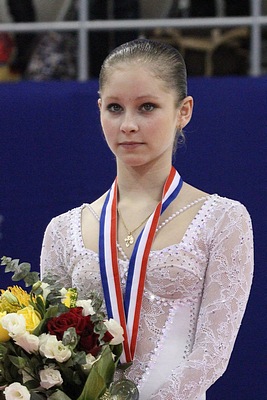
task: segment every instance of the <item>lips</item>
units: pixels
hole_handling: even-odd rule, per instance
[[[137,147],[138,147],[143,144],[142,142],[126,141],[128,142],[124,141],[126,142],[121,142],[119,145],[124,148],[129,149],[133,149]]]

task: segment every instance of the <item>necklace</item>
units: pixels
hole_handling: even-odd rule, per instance
[[[178,210],[174,213],[168,218],[159,225],[156,229],[156,235],[160,229],[161,229],[171,221],[178,216],[193,206],[197,204],[202,201],[204,201],[211,197],[212,196],[208,195],[199,198],[192,202],[188,204],[184,207]],[[118,250],[122,256],[124,261],[126,261],[128,262],[129,260],[126,254],[123,250],[122,246],[118,243],[117,242],[117,246]],[[217,195],[215,195],[214,194],[215,200]],[[98,219],[99,221],[99,216]]]
[[[146,223],[146,222],[152,214],[152,213],[147,217],[134,229],[130,231],[127,227],[122,216],[118,208],[118,213],[121,219],[123,225],[127,233],[127,235],[124,239],[125,243],[125,245],[127,248],[132,245],[134,244],[135,240],[133,233],[139,229],[142,225]]]
[[[190,208],[198,203],[202,201],[204,201],[211,197],[211,195],[207,195],[199,198],[194,201],[190,203],[186,206],[178,210],[174,213],[168,218],[159,225],[156,230],[156,234],[157,234],[159,230],[165,226],[169,222]],[[118,250],[123,258],[124,261],[128,262],[129,260],[127,256],[123,250],[122,246],[117,242],[117,246]],[[90,204],[86,204],[87,206],[98,221],[101,220],[99,216],[91,206]],[[217,195],[213,195],[214,197],[214,201],[216,201]]]

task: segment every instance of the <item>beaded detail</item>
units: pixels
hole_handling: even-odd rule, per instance
[[[171,221],[182,213],[186,211],[193,206],[199,203],[199,202],[207,200],[209,196],[203,196],[190,203],[177,211],[163,221],[156,229],[156,235],[157,233],[157,232]],[[128,261],[128,258],[120,244],[117,241],[117,248],[120,253],[125,261]],[[100,221],[100,217],[98,215],[91,206],[90,204],[86,204],[86,205],[97,220]]]
[[[159,250],[152,250],[149,255],[136,352],[132,366],[126,370],[125,376],[135,381],[140,391],[140,400],[202,400],[205,392],[223,373],[227,365],[244,312],[250,289],[253,267],[253,243],[251,223],[247,210],[240,203],[215,195],[207,196],[203,204],[188,227],[181,242]],[[85,204],[53,219],[46,229],[41,256],[41,276],[52,272],[65,287],[76,286],[82,299],[93,289],[103,295],[100,275],[98,254],[84,247],[81,230],[81,212]],[[125,288],[129,260],[126,256],[118,260],[122,287]],[[158,226],[159,230],[183,211],[182,208]]]

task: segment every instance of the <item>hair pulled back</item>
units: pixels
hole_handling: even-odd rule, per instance
[[[102,65],[99,77],[99,91],[100,95],[107,82],[110,71],[121,63],[126,63],[145,66],[159,79],[163,81],[168,89],[176,91],[177,97],[177,106],[179,102],[187,96],[187,78],[186,67],[183,58],[177,49],[167,44],[157,41],[145,39],[137,39],[120,45],[116,48],[107,56]]]

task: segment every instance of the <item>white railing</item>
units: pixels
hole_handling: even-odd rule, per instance
[[[57,31],[77,31],[79,35],[78,66],[78,80],[83,81],[88,80],[88,40],[87,31],[93,31],[128,30],[132,29],[139,30],[147,30],[160,27],[161,28],[169,27],[186,29],[189,28],[204,28],[223,27],[246,26],[251,27],[250,42],[250,67],[249,74],[252,76],[259,76],[262,74],[261,69],[261,58],[262,27],[267,26],[267,16],[262,16],[261,13],[262,0],[251,0],[251,15],[244,17],[220,17],[198,18],[174,18],[123,20],[88,20],[88,0],[79,0],[79,15],[77,21],[47,22],[6,23],[0,23],[0,32],[28,32]]]

